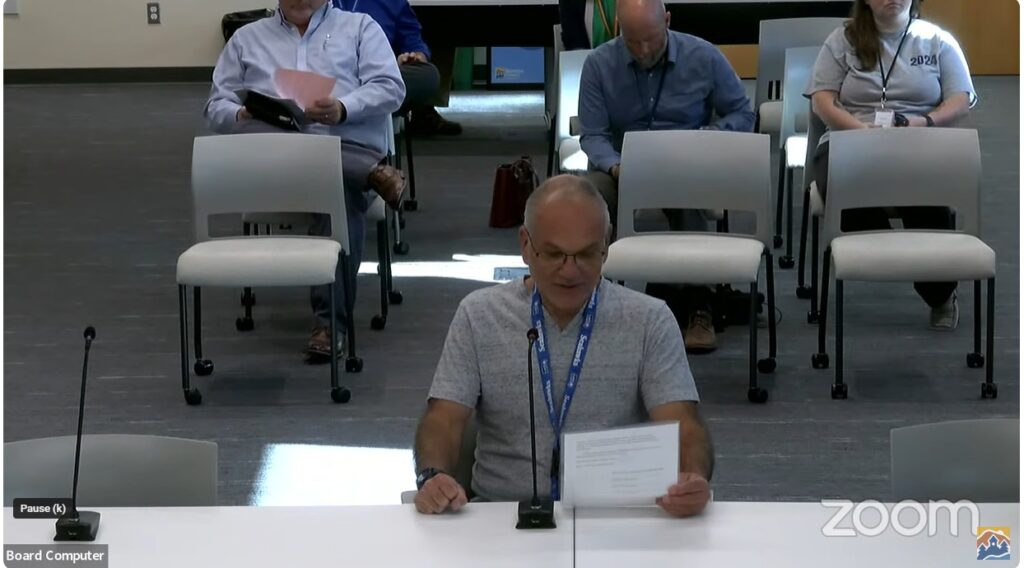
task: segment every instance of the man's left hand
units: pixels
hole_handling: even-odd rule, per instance
[[[669,487],[666,495],[658,498],[656,502],[663,510],[674,516],[685,517],[699,514],[706,506],[710,498],[710,489],[708,481],[699,474],[687,472],[680,472],[677,483]]]
[[[416,62],[421,63],[428,63],[428,58],[423,52],[408,52],[407,53],[403,53],[398,56],[397,61],[399,65]]]
[[[335,125],[342,121],[345,115],[345,110],[340,100],[333,98],[326,98],[315,101],[313,107],[305,109],[306,116],[314,122],[327,125]]]

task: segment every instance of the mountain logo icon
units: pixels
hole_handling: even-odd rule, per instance
[[[1011,560],[1011,531],[1010,527],[979,527],[976,540],[977,550],[977,560]]]

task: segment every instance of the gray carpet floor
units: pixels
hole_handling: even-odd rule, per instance
[[[415,140],[420,211],[407,214],[408,256],[395,258],[404,304],[393,307],[386,331],[368,329],[377,301],[375,275],[361,275],[357,321],[364,372],[342,376],[354,395],[347,406],[330,402],[327,367],[304,365],[301,353],[311,327],[306,290],[257,289],[256,330],[242,335],[233,325],[240,312],[237,290],[209,290],[204,294],[206,351],[216,364],[215,375],[195,380],[205,397],[201,407],[186,406],[180,392],[175,261],[192,242],[189,189],[191,142],[203,129],[200,114],[209,86],[197,84],[144,85],[7,86],[4,90],[4,441],[75,433],[83,326],[91,323],[99,332],[91,354],[86,432],[159,434],[211,440],[220,444],[219,502],[226,505],[396,502],[398,489],[412,487],[412,467],[408,450],[450,319],[460,298],[483,285],[489,270],[512,263],[487,256],[517,254],[515,232],[486,227],[495,166],[527,154],[543,171],[546,149],[541,97],[537,94],[456,96],[448,115],[466,126],[461,137]],[[716,448],[717,468],[713,483],[718,500],[796,500],[885,498],[888,494],[889,429],[917,423],[979,417],[1019,416],[1019,183],[1018,78],[978,78],[981,101],[974,114],[983,145],[983,236],[998,254],[996,353],[997,401],[979,399],[983,371],[966,369],[964,357],[971,345],[971,286],[960,287],[964,318],[958,331],[941,335],[927,330],[927,309],[908,285],[848,284],[846,317],[848,401],[833,401],[828,394],[833,372],[811,369],[816,329],[804,322],[808,302],[795,298],[795,271],[777,271],[780,346],[777,372],[762,382],[772,391],[770,403],[758,407],[745,401],[747,331],[734,327],[721,334],[718,352],[690,358]],[[445,262],[484,266],[464,278]]]

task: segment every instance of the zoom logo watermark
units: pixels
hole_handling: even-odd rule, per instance
[[[935,536],[941,532],[955,537],[959,536],[961,515],[969,519],[968,534],[975,535],[979,526],[979,509],[973,502],[960,500],[954,503],[947,501],[930,501],[925,503],[909,500],[902,501],[893,505],[887,505],[875,500],[869,500],[856,503],[849,500],[821,500],[822,506],[837,510],[822,528],[822,534],[827,537],[875,537],[890,529],[899,535],[909,537],[922,535]]]

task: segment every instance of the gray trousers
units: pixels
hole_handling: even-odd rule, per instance
[[[335,297],[335,311],[339,327],[339,335],[344,333],[349,317],[348,304],[346,300],[346,290],[351,290],[351,301],[354,305],[356,294],[356,279],[363,255],[365,235],[365,215],[370,201],[366,193],[369,189],[367,178],[369,174],[385,157],[383,153],[343,141],[341,147],[344,187],[350,248],[348,252],[349,281],[343,279],[343,266],[340,258],[336,272]],[[330,304],[329,285],[311,287],[310,297],[312,310],[317,326],[328,326],[330,322]],[[316,219],[308,231],[310,235],[331,235],[330,218],[326,215],[315,215]]]
[[[668,221],[670,229],[674,231],[708,231],[708,220],[700,210],[692,209],[665,209],[663,211]],[[604,198],[609,210],[611,220],[617,231],[618,182],[609,173],[598,171],[588,171],[584,176],[594,185]],[[701,285],[688,285],[683,287],[683,295],[681,299],[685,309],[689,314],[697,310],[711,312],[712,291],[709,287]]]

